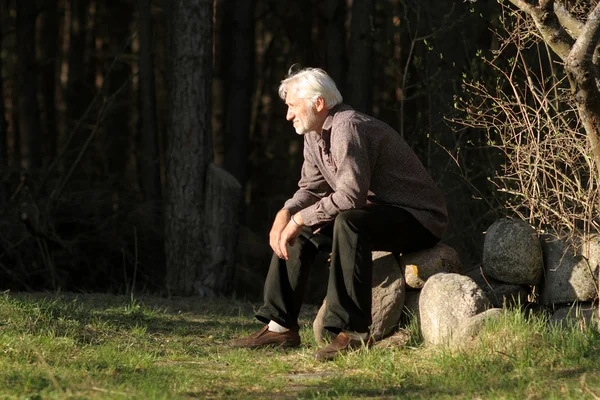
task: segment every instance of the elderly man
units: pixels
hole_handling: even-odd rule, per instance
[[[308,68],[291,74],[280,83],[279,94],[288,107],[286,119],[292,122],[297,133],[304,136],[304,160],[298,189],[277,214],[270,233],[270,245],[274,252],[264,289],[264,303],[255,316],[266,325],[254,334],[231,342],[232,346],[254,348],[266,346],[295,347],[300,345],[298,318],[311,264],[316,255],[318,238],[322,235],[331,238],[331,256],[324,327],[337,335],[331,344],[317,351],[316,359],[329,360],[350,350],[370,345],[372,264],[371,251],[410,252],[433,246],[441,239],[447,224],[447,212],[443,196],[416,155],[398,133],[385,123],[355,110],[342,103],[342,97],[333,80],[322,69]]]

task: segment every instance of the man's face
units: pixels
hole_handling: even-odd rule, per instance
[[[302,135],[308,132],[316,130],[317,114],[315,109],[309,102],[304,99],[299,98],[294,94],[288,93],[286,97],[286,104],[288,107],[286,118],[288,121],[292,121],[297,134]]]

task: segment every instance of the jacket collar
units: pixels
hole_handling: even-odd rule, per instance
[[[332,127],[334,117],[337,112],[348,110],[351,110],[352,108],[346,104],[340,103],[333,107],[330,111],[323,124],[322,131],[330,131]]]

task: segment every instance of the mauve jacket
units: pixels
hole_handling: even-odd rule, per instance
[[[447,211],[443,195],[415,153],[395,130],[383,122],[359,112],[344,104],[333,107],[324,123],[322,133],[309,132],[304,135],[304,159],[298,191],[283,206],[293,214],[300,213],[305,225],[314,226],[333,220],[341,211],[362,207],[371,202],[397,206],[407,210],[426,228],[441,240],[447,225]]]

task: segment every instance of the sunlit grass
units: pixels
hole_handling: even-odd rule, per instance
[[[234,300],[170,299],[146,297],[65,294],[25,295],[7,293],[0,296],[0,398],[26,399],[101,398],[163,399],[206,398],[293,398],[309,399],[330,398],[384,398],[545,399],[549,398],[594,399],[600,396],[600,336],[596,330],[549,327],[543,318],[525,318],[519,311],[507,311],[500,320],[488,322],[476,339],[458,348],[430,348],[423,346],[414,318],[406,327],[413,334],[410,343],[402,348],[376,347],[351,353],[329,363],[318,362],[313,358],[316,348],[311,323],[317,308],[310,308],[303,313],[301,335],[303,344],[300,348],[282,351],[274,349],[247,350],[230,348],[227,344],[230,339],[251,333],[261,326],[252,317],[256,305]]]

